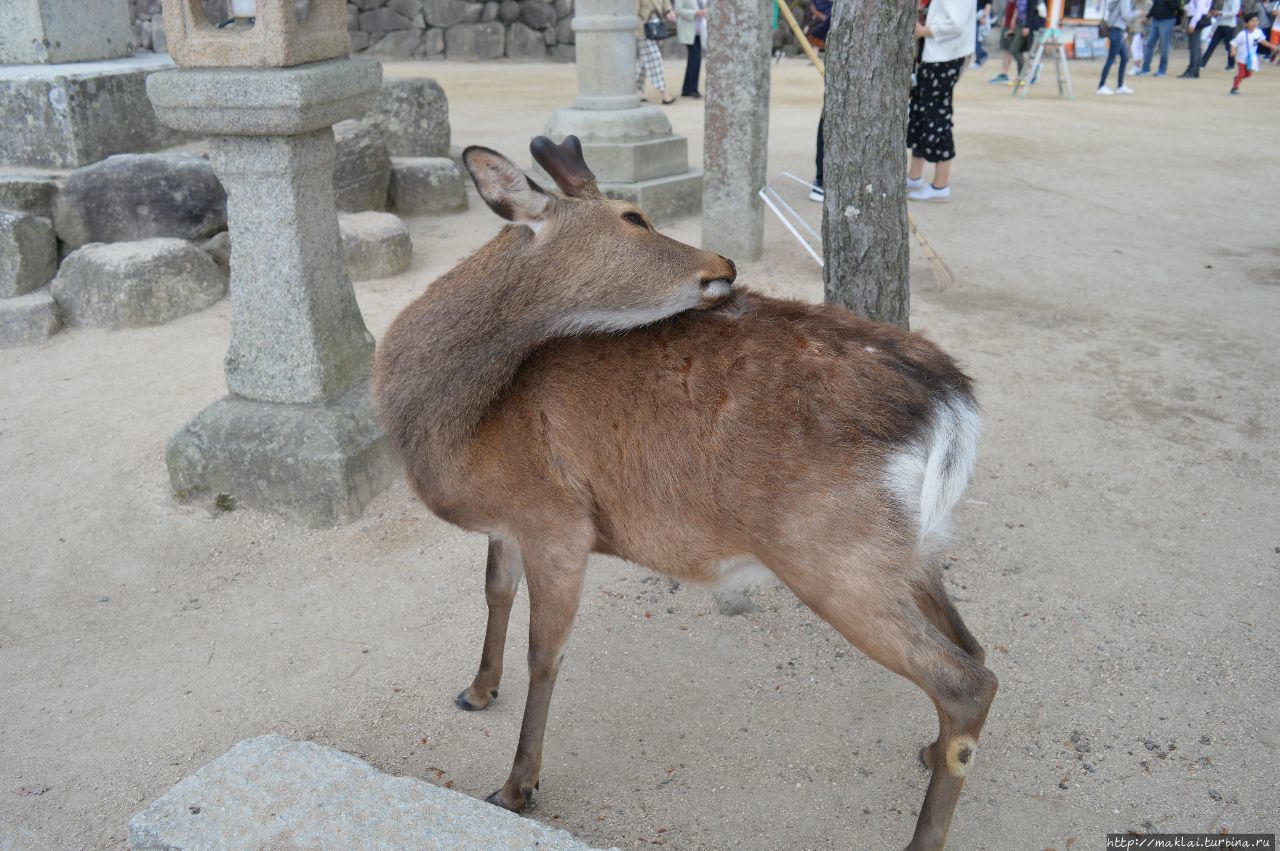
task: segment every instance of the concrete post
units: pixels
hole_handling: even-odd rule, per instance
[[[391,477],[392,465],[386,441],[376,420],[367,386],[374,343],[362,320],[344,264],[332,182],[335,148],[332,124],[359,115],[378,96],[382,67],[371,60],[334,59],[287,68],[195,68],[157,73],[148,80],[148,93],[161,119],[175,128],[210,136],[213,167],[227,192],[231,245],[231,340],[225,363],[229,396],[207,407],[171,439],[166,456],[173,488],[184,497],[228,495],[239,504],[285,514],[315,526],[353,520]]]
[[[660,107],[642,104],[636,90],[636,41],[639,24],[634,0],[577,0],[574,18],[578,90],[574,107],[553,112],[544,133],[558,143],[567,135],[577,135],[581,141],[585,160],[596,175],[600,188],[612,197],[630,199],[656,219],[665,220],[697,211],[702,199],[702,172],[689,169],[687,138],[674,134],[667,116]]]
[[[766,180],[770,81],[770,0],[718,0],[708,21],[708,32],[705,113],[703,216],[703,248],[741,262],[759,259],[763,250],[764,205],[758,194]]]

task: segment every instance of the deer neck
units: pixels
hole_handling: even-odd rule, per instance
[[[409,428],[393,428],[409,445],[400,447],[416,464],[425,464],[432,480],[442,487],[460,471],[467,445],[493,404],[504,394],[521,365],[536,348],[553,336],[556,323],[555,308],[534,297],[539,269],[521,258],[522,228],[507,228],[495,241],[436,281],[419,300],[407,339],[412,341],[412,350],[400,353],[409,359],[392,370],[412,370],[413,381],[398,380],[390,383],[405,397],[386,400],[388,417],[403,422],[405,417],[414,421]]]

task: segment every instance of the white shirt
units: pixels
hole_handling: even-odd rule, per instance
[[[1224,26],[1235,27],[1238,23],[1237,19],[1241,6],[1241,0],[1225,0],[1221,12],[1221,17],[1218,18],[1217,26]]]
[[[924,40],[922,61],[932,63],[949,61],[965,57],[973,53],[975,49],[976,3],[972,0],[931,0],[926,17],[925,24],[933,34]]]
[[[1190,0],[1187,5],[1186,10],[1188,18],[1188,24],[1190,28],[1194,29],[1202,17],[1208,13],[1211,7],[1212,0]]]
[[[1231,42],[1231,46],[1235,49],[1235,59],[1250,71],[1258,71],[1257,43],[1263,40],[1263,35],[1260,27],[1251,31],[1247,29],[1242,29]]]

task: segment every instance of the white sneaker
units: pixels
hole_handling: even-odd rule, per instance
[[[1116,91],[1117,94],[1126,95],[1134,94],[1135,90],[1127,86],[1120,86]]]
[[[950,200],[951,193],[950,186],[939,188],[932,186],[932,184],[926,184],[921,188],[908,193],[908,199],[914,201],[944,203]]]
[[[922,189],[927,184],[922,175],[920,178],[913,178],[907,177],[905,185],[908,192]]]
[[[809,200],[816,202],[823,202],[825,197],[824,187],[820,186],[813,186],[809,195]]]
[[[1105,85],[1101,85],[1094,94],[1106,96],[1111,96],[1115,94],[1115,91]]]

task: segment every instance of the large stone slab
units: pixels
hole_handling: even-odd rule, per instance
[[[128,0],[4,0],[0,26],[0,64],[37,63],[70,63],[131,56],[133,52],[132,27]]]
[[[340,215],[339,219],[345,259],[349,275],[353,281],[369,280],[393,276],[407,270],[412,258],[412,244],[408,230],[399,218],[391,213],[375,212],[364,212]]]
[[[507,851],[514,849],[546,851],[590,851],[589,847],[562,830],[554,829],[465,795],[415,779],[385,775],[363,761],[329,747],[267,735],[242,741],[221,757],[179,783],[130,821],[128,844],[137,851],[204,848],[379,849],[432,849],[438,851]]]
[[[210,68],[175,70],[155,74],[146,80],[146,91],[156,111],[167,125],[201,135],[295,135],[330,127],[336,123],[365,113],[380,85],[382,70],[379,62],[369,59],[336,59],[287,68]]]
[[[360,121],[348,120],[335,125],[333,130],[337,148],[333,181],[337,210],[355,212],[385,210],[391,170],[391,160],[381,134]]]
[[[10,211],[0,210],[0,298],[6,298],[30,292],[46,285],[53,277],[57,264],[57,244],[52,224],[46,218]]]
[[[447,98],[441,86],[433,78],[385,79],[376,104],[364,118],[364,122],[381,133],[388,152],[393,157],[441,157],[449,155],[450,129]]]
[[[73,168],[91,163],[115,153],[152,150],[181,141],[184,136],[159,124],[146,93],[147,78],[155,72],[174,67],[166,55],[142,54],[133,57],[108,61],[49,65],[0,65],[0,164],[36,167]]]
[[[49,291],[42,290],[17,297],[0,299],[0,347],[12,347],[39,344],[62,328],[58,308]],[[0,840],[0,850],[5,847]]]
[[[277,513],[314,528],[355,521],[369,501],[390,482],[397,469],[386,438],[377,418],[365,380],[333,403],[284,403],[255,401],[232,396],[218,401],[203,410],[171,438],[165,455],[172,488],[180,500],[205,502],[212,507],[233,505]],[[267,847],[251,843],[226,847]]]
[[[46,175],[12,174],[0,175],[0,209],[28,213],[52,220],[53,214],[53,203],[58,191],[57,181],[54,177]]]
[[[73,172],[67,179],[55,203],[55,222],[59,236],[71,249],[93,242],[125,242],[160,237],[203,239],[227,228],[227,197],[209,162],[200,156],[181,154],[128,154],[114,156]]]
[[[136,242],[96,243],[82,247],[65,258],[52,285],[52,292],[68,325],[114,329],[157,325],[210,306],[227,294],[227,279],[209,255],[190,243],[179,239],[159,238]]]
[[[401,215],[450,213],[467,209],[467,200],[464,177],[461,169],[455,161],[448,157],[426,157],[422,158],[393,158],[388,198],[390,208]]]
[[[445,52],[448,59],[473,60],[487,60],[501,58],[504,54],[506,30],[501,23],[496,21],[488,23],[460,24],[449,27],[446,31],[446,47]]]

